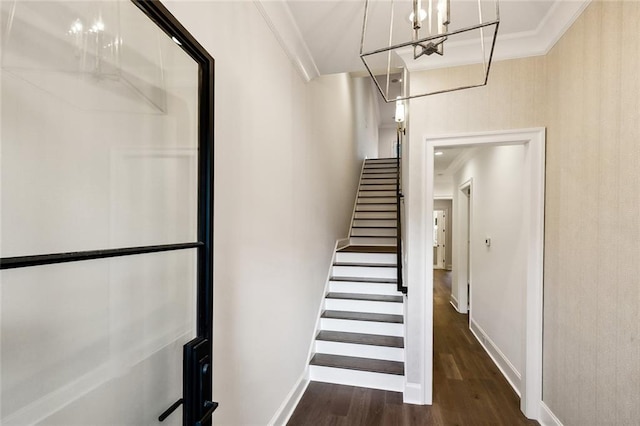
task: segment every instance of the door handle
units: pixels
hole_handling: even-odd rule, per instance
[[[196,422],[194,426],[203,426],[211,417],[213,413],[218,406],[219,404],[215,402],[211,401],[205,401],[204,406],[204,407],[208,409],[208,410],[201,419]]]
[[[211,388],[210,347],[206,338],[198,337],[183,345],[183,397],[174,403],[158,417],[159,422],[163,421],[183,404],[183,426],[207,426],[219,403],[211,401]]]

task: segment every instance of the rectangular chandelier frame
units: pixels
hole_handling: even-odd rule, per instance
[[[495,2],[496,12],[496,18],[493,20],[455,30],[437,34],[430,35],[426,37],[408,41],[364,52],[365,36],[367,30],[370,0],[365,0],[365,8],[360,49],[360,57],[364,65],[374,82],[381,95],[387,103],[394,101],[402,101],[422,97],[480,87],[487,85],[489,74],[494,53],[497,35],[500,22],[499,8],[498,1]],[[387,52],[389,56],[387,63],[386,76],[388,81],[391,73],[402,72],[399,69],[391,70],[390,65],[390,56],[392,52],[400,49],[419,46],[434,41],[440,41],[454,35],[461,34],[472,31],[479,30],[481,35],[480,40],[483,52],[485,51],[484,40],[484,30],[493,27],[493,35],[488,58],[483,54],[484,79],[481,83],[457,86],[452,88],[432,91],[420,94],[408,95],[405,93],[398,97],[390,99],[388,96],[388,91],[384,90],[367,60],[372,56]],[[480,0],[477,1],[480,8]]]

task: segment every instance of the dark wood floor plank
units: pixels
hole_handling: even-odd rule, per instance
[[[442,425],[477,426],[493,425],[504,426],[537,425],[534,421],[527,420],[519,410],[519,398],[468,329],[468,316],[457,313],[449,303],[450,287],[450,272],[434,271],[434,385],[433,406],[402,404],[402,393],[311,382],[288,424],[292,426],[337,424],[347,426],[367,426],[371,425],[402,426]],[[348,411],[342,415],[336,415],[337,409],[325,410],[323,405],[332,404],[331,397],[338,395],[337,388],[351,388],[351,394],[347,391],[343,397],[350,398]],[[337,406],[344,413],[345,403]],[[454,364],[459,372],[455,374]]]

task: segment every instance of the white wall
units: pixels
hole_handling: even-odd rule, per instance
[[[454,176],[455,188],[472,179],[471,216],[471,325],[488,337],[495,347],[514,368],[515,377],[519,376],[524,366],[524,303],[526,284],[526,231],[524,227],[523,192],[526,149],[524,145],[479,148]],[[466,236],[459,232],[455,232],[454,266],[460,264],[464,256]],[[452,281],[457,284],[452,291],[458,291],[457,299],[462,302],[466,298],[460,293],[467,291],[458,266],[454,268]],[[461,208],[456,210],[454,228],[464,230],[464,213]],[[463,205],[461,198],[466,196],[459,190],[454,195],[454,205]],[[484,240],[491,237],[491,246],[487,247]]]
[[[377,122],[372,103],[348,75],[331,75],[305,84],[252,2],[167,2],[167,6],[215,59],[215,96],[214,399],[221,404],[214,417],[217,425],[268,424],[307,368],[307,359],[335,240],[346,237],[362,158],[377,156]],[[175,273],[172,255],[159,255],[137,268],[106,261],[92,268],[89,261],[81,271],[61,267],[59,275],[50,273],[48,268],[37,268],[50,286],[21,285],[28,272],[3,271],[3,325],[10,331],[1,333],[7,348],[36,332],[47,336],[29,339],[28,359],[47,351],[48,358],[33,369],[25,369],[25,382],[6,380],[2,384],[22,386],[20,395],[3,393],[4,409],[18,408],[18,403],[33,397],[25,383],[43,393],[69,390],[64,386],[87,373],[109,383],[86,395],[42,423],[84,424],[90,411],[95,424],[122,424],[123,417],[138,425],[160,414],[156,407],[150,412],[147,402],[170,405],[178,394],[181,368],[181,347],[189,334],[148,357],[151,370],[121,361],[123,371],[101,366],[111,351],[127,344],[132,337],[148,338],[149,316],[158,330],[166,331],[165,322],[175,317],[191,326],[193,294],[174,284],[193,278],[193,260],[187,251],[178,260],[190,267]],[[178,132],[186,118],[151,114],[148,126],[131,132],[129,122],[139,118],[119,113],[108,130],[77,119],[55,99],[25,84],[26,102],[15,102],[3,84],[2,100],[15,129],[3,125],[3,160],[15,151],[28,160],[2,163],[3,197],[13,194],[19,199],[19,179],[13,179],[15,190],[10,190],[7,177],[18,176],[25,182],[36,177],[29,156],[39,155],[51,163],[66,166],[58,175],[55,168],[38,171],[52,189],[38,197],[23,193],[26,203],[37,203],[31,214],[52,212],[50,206],[63,199],[66,235],[49,226],[47,220],[28,220],[30,236],[40,237],[36,243],[55,238],[74,249],[105,248],[84,246],[85,240],[109,243],[109,234],[100,227],[90,228],[92,215],[100,215],[109,223],[109,181],[88,180],[84,174],[110,170],[109,144],[165,142],[165,136],[181,136],[167,144],[173,150],[194,139]],[[125,285],[146,303],[137,309],[123,292],[115,312],[109,305],[112,287]],[[161,194],[180,208],[170,214],[188,215],[185,191]],[[14,224],[7,209],[3,211],[3,237]],[[134,324],[136,329],[125,328],[112,342],[113,325]],[[148,371],[161,370],[170,376],[164,384]],[[53,378],[32,375],[41,368],[51,368]],[[85,143],[67,147],[68,136],[80,137]],[[171,234],[173,216],[159,229]],[[162,282],[163,267],[176,274]],[[179,424],[179,411],[166,421],[170,424]],[[19,143],[5,144],[5,136],[13,135]],[[62,244],[45,250],[67,250]],[[128,377],[135,379],[136,387],[128,386]],[[60,303],[55,297],[71,294]],[[3,345],[3,363],[9,359]],[[183,169],[168,167],[177,175]],[[86,235],[85,228],[98,234]],[[128,197],[135,204],[140,198]]]
[[[454,191],[454,185],[451,176],[447,176],[440,178],[442,177],[434,176],[434,197],[439,198],[452,198]]]
[[[379,130],[378,153],[380,158],[392,158],[396,155],[394,150],[394,146],[397,141],[397,132],[396,125],[392,127],[380,127]]]
[[[377,94],[372,91],[371,86],[371,79],[368,77],[353,77],[352,94],[355,101],[354,110],[354,115],[355,135],[359,158],[378,158],[378,139],[379,111],[376,98]],[[324,124],[327,125],[332,125],[331,121]]]
[[[215,415],[217,425],[267,424],[306,368],[307,358],[335,240],[347,236],[361,159],[376,154],[377,146],[368,146],[378,129],[365,100],[354,99],[359,90],[347,75],[331,75],[305,85],[252,2],[168,2],[169,8],[216,59],[216,168],[215,219],[214,396],[221,404]],[[355,118],[356,103],[364,113]]]

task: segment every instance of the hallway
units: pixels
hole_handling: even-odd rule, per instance
[[[519,400],[500,372],[468,329],[468,316],[456,313],[449,302],[451,283],[451,272],[437,269],[434,273],[434,400],[432,406],[423,406],[403,404],[401,393],[314,382],[310,383],[288,424],[292,426],[297,425],[441,425],[536,425],[537,421],[528,421],[519,410]]]

